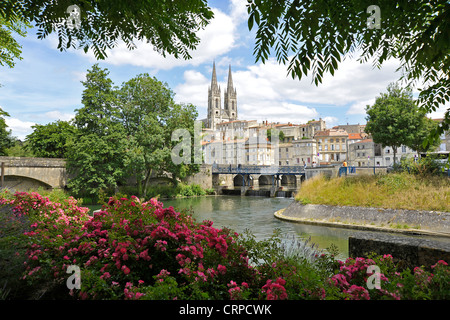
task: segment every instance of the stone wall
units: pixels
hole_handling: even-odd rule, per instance
[[[309,179],[317,175],[322,174],[325,176],[332,178],[337,176],[339,168],[338,166],[328,166],[330,167],[310,168],[306,168],[305,173],[305,179]]]
[[[37,158],[21,157],[0,157],[0,164],[4,164],[5,187],[12,187],[16,190],[24,191],[23,188],[28,188],[30,184],[47,186],[53,188],[65,188],[67,181],[67,176],[64,159]],[[23,178],[23,183],[18,181]]]
[[[198,173],[195,174],[184,179],[184,182],[188,184],[197,184],[206,189],[213,188],[212,175],[212,166],[207,164],[202,164]]]
[[[282,219],[306,223],[313,222],[326,225],[331,224],[338,227],[354,228],[370,230],[375,229],[382,231],[383,229],[400,232],[428,233],[439,234],[450,236],[450,212],[443,212],[394,209],[389,209],[365,207],[337,206],[313,204],[303,204],[294,200],[278,217]]]
[[[394,236],[389,234],[379,233],[365,233],[349,237],[349,257],[366,257],[373,252],[380,255],[389,254],[393,256],[395,262],[404,267],[414,268],[416,266],[422,266],[429,267],[438,261],[443,260],[450,263],[450,241],[440,241],[423,238],[416,239],[409,237]]]

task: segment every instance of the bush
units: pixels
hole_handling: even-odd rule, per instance
[[[189,215],[175,211],[172,207],[165,208],[155,198],[143,203],[133,195],[130,199],[113,197],[103,206],[103,210],[90,217],[86,208],[77,207],[75,199],[70,198],[61,203],[55,203],[36,193],[17,193],[12,197],[0,199],[0,204],[11,207],[10,214],[16,224],[8,224],[8,229],[20,238],[21,244],[17,252],[25,264],[23,269],[19,269],[21,285],[33,293],[25,298],[71,299],[294,299],[450,299],[450,269],[445,261],[439,261],[430,272],[421,268],[399,271],[390,256],[348,259],[344,262],[335,260],[333,254],[321,254],[313,247],[308,247],[306,242],[289,245],[276,233],[267,240],[258,241],[248,232],[240,235],[227,228],[219,229],[213,227],[211,221],[197,222]],[[67,283],[69,266],[79,266],[81,273],[81,289],[68,289]],[[372,264],[380,268],[381,288],[368,289],[367,282],[369,275],[367,271]],[[2,233],[0,244],[12,240]],[[2,269],[1,279],[13,277]],[[9,287],[1,290],[8,293]],[[14,255],[12,249],[7,254]]]
[[[430,155],[426,157],[422,157],[415,161],[414,158],[402,158],[400,164],[400,170],[405,171],[412,174],[427,175],[434,174],[438,174],[442,172],[442,163],[439,162],[437,157],[433,156],[434,155]]]

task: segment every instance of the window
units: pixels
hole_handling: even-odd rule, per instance
[[[406,153],[406,146],[402,146],[402,152],[405,153]]]

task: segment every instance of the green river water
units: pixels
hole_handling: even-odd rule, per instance
[[[173,206],[178,211],[185,209],[190,209],[190,212],[197,221],[209,220],[213,221],[213,226],[217,228],[227,227],[238,233],[243,233],[247,228],[259,240],[267,239],[272,235],[275,229],[280,229],[282,238],[289,240],[293,238],[297,240],[309,240],[309,245],[315,243],[319,250],[324,251],[333,244],[338,248],[339,252],[338,259],[345,260],[348,256],[348,237],[367,232],[354,229],[337,228],[297,223],[281,220],[274,217],[274,213],[279,210],[287,207],[295,199],[291,198],[273,198],[258,196],[249,196],[221,195],[219,196],[208,196],[177,199],[164,199],[160,200],[165,207]],[[88,206],[93,211],[101,208],[101,206]],[[450,244],[450,237],[442,240]]]
[[[332,244],[338,247],[340,253],[338,258],[345,259],[348,255],[348,236],[355,233],[357,231],[338,228],[332,228],[294,223],[281,220],[274,217],[274,213],[279,210],[287,207],[295,199],[291,198],[277,198],[242,196],[208,196],[204,197],[199,197],[170,200],[161,200],[165,207],[173,206],[176,209],[192,209],[192,213],[196,220],[200,222],[204,220],[211,220],[216,228],[227,227],[239,233],[243,233],[245,229],[249,229],[254,236],[259,240],[266,239],[272,235],[275,229],[280,229],[282,237],[288,239],[296,238],[305,240],[311,237],[310,244],[314,243],[319,246],[319,250],[324,250]]]

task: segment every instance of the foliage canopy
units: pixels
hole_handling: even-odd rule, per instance
[[[426,1],[388,0],[381,0],[376,3],[380,10],[381,25],[379,29],[369,27],[368,21],[372,14],[366,11],[374,2],[369,0],[281,0],[277,1],[265,0],[249,0],[247,5],[249,14],[248,25],[250,31],[256,24],[256,41],[254,51],[256,60],[266,61],[273,50],[279,63],[287,64],[288,73],[300,79],[311,71],[316,85],[322,82],[324,75],[329,72],[332,76],[345,56],[358,55],[361,62],[372,60],[373,65],[379,68],[387,59],[396,58],[401,62],[402,78],[410,85],[415,84],[422,87],[418,100],[422,108],[428,113],[450,101],[450,2],[443,0]],[[431,133],[435,136],[449,129],[450,121],[449,109],[447,109],[444,120],[438,128]]]
[[[10,22],[18,20],[33,24],[37,27],[37,35],[40,40],[46,38],[52,33],[56,33],[58,37],[58,49],[63,51],[70,47],[83,49],[86,53],[91,48],[97,59],[104,59],[106,55],[106,50],[114,47],[122,40],[130,50],[136,47],[134,41],[146,41],[152,44],[156,50],[164,56],[170,54],[177,58],[181,57],[185,59],[190,59],[189,50],[194,49],[199,42],[197,32],[205,27],[213,16],[213,13],[205,0],[195,0],[191,1],[177,0],[166,1],[152,0],[121,1],[117,0],[91,0],[83,1],[61,0],[56,1],[48,0],[29,0],[11,1],[7,0],[0,3],[0,18]],[[76,23],[68,18],[74,17],[69,9],[74,5],[78,6],[79,12]]]

